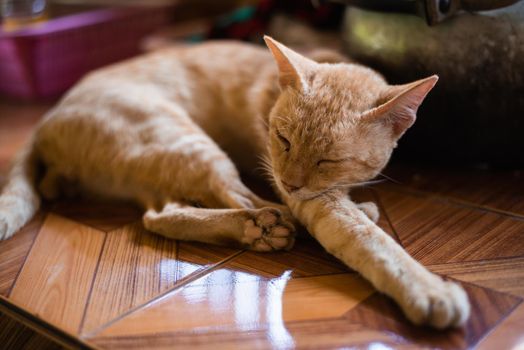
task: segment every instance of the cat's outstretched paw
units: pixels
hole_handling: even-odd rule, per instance
[[[292,224],[285,220],[280,210],[273,208],[263,208],[255,211],[253,218],[245,221],[244,226],[244,234],[243,243],[247,244],[251,250],[265,252],[283,249],[288,250],[292,248],[295,242],[294,235],[294,228]]]
[[[357,208],[364,212],[369,219],[375,223],[377,223],[379,219],[380,215],[379,210],[376,204],[372,202],[365,202],[357,204]]]
[[[460,326],[466,322],[469,317],[470,311],[470,304],[466,293],[460,285],[449,281],[443,281],[437,278],[438,283],[433,283],[423,288],[413,288],[411,297],[404,306],[404,310],[408,318],[414,323],[418,325],[428,325],[440,329]]]

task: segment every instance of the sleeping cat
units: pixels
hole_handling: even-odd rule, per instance
[[[216,42],[187,47],[175,47],[156,52],[91,73],[73,88],[41,122],[28,145],[16,161],[0,198],[0,238],[7,239],[22,227],[38,210],[41,196],[50,200],[76,189],[106,196],[133,200],[145,208],[143,223],[147,229],[170,238],[244,247],[258,251],[290,249],[294,242],[294,217],[306,227],[325,249],[367,278],[377,289],[393,298],[412,322],[442,328],[464,324],[469,315],[469,301],[462,288],[427,271],[376,225],[378,210],[373,202],[354,204],[348,195],[350,189],[375,177],[387,163],[398,139],[414,123],[417,109],[437,81],[436,75],[405,85],[391,86],[374,70],[350,63],[320,63],[299,54],[270,38],[264,37],[270,52],[256,46],[232,42]],[[242,183],[237,168],[250,171],[259,166],[261,156],[265,158],[276,189],[286,206],[262,200]],[[323,52],[316,57],[328,62],[334,54]]]

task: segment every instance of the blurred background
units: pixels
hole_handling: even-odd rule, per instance
[[[524,3],[517,0],[354,0],[328,1],[290,0],[286,1],[260,0],[0,0],[2,16],[0,34],[0,103],[7,105],[39,105],[50,106],[70,87],[88,71],[149,51],[180,43],[195,43],[212,39],[236,39],[261,44],[262,34],[268,34],[298,50],[325,47],[341,51],[356,61],[377,69],[392,83],[403,83],[437,73],[441,79],[420,110],[417,122],[401,141],[395,160],[448,164],[477,168],[501,168],[520,169],[524,163]],[[2,119],[9,109],[3,108],[0,113]]]

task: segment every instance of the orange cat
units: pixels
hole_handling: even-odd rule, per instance
[[[294,242],[293,216],[330,252],[371,281],[376,288],[395,299],[412,322],[442,328],[463,324],[470,313],[466,293],[457,285],[430,273],[403,251],[400,246],[377,226],[378,212],[374,203],[354,204],[347,195],[350,188],[375,177],[387,163],[398,139],[414,123],[418,106],[437,81],[435,76],[401,86],[391,86],[373,70],[350,63],[316,63],[266,36],[272,56],[262,48],[234,42],[217,42],[188,47],[172,48],[150,54],[91,73],[71,90],[40,124],[31,141],[15,163],[0,199],[0,239],[9,238],[31,218],[39,207],[40,195],[51,200],[72,187],[107,196],[134,200],[145,207],[143,222],[147,229],[171,238],[241,246],[260,251],[291,248]],[[276,188],[287,207],[263,200],[251,192],[240,180],[237,167],[249,171],[257,167],[260,157],[266,157]],[[323,52],[317,56],[329,61],[334,55]]]

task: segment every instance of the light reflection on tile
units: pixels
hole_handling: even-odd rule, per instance
[[[344,274],[291,279],[291,271],[287,271],[277,278],[270,279],[242,272],[225,269],[219,269],[197,280],[117,322],[102,332],[100,336],[143,335],[155,333],[187,331],[196,332],[204,330],[237,330],[244,331],[266,329],[268,340],[275,344],[293,347],[294,341],[286,328],[285,323],[291,321],[337,317],[342,315],[373,293],[373,288],[356,274]]]
[[[159,272],[159,277],[161,281],[176,281],[178,276],[178,270],[179,264],[178,260],[170,258],[162,258],[157,265],[157,269]]]
[[[238,283],[243,283],[243,288],[234,288],[234,300],[235,322],[239,326],[239,330],[250,330],[252,320],[260,319],[260,306],[258,303],[254,303],[254,300],[262,300],[259,292],[262,286],[258,280],[254,280],[250,275],[243,273],[238,273],[237,277]],[[251,283],[245,283],[247,282],[253,282]]]
[[[478,350],[504,349],[519,350],[524,350],[524,303],[522,303],[505,319],[504,319],[492,333],[478,345]]]
[[[524,337],[522,337],[522,340],[521,338],[520,343],[515,345],[512,349],[513,350],[524,350]]]
[[[268,336],[269,340],[275,348],[284,348],[289,349],[295,347],[295,341],[286,328],[284,323],[282,303],[284,299],[284,294],[287,284],[291,277],[292,271],[288,269],[280,278],[271,280],[271,285],[273,287],[268,289],[267,306],[266,312],[268,321],[270,325],[268,332]]]
[[[393,350],[393,348],[382,343],[374,342],[368,345],[368,350]]]

